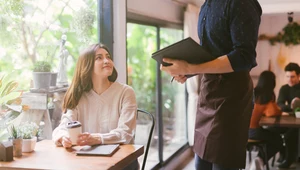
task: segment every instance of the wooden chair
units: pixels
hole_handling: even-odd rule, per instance
[[[268,162],[267,151],[266,144],[265,142],[260,140],[256,140],[248,139],[247,146],[247,148],[246,146],[248,152],[249,158],[249,163],[251,163],[251,152],[255,147],[262,153],[264,164],[265,162],[266,168],[268,170],[269,170],[269,166]]]

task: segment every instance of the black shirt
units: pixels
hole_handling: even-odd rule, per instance
[[[209,52],[216,57],[227,55],[234,71],[248,71],[257,65],[256,60],[256,47],[261,14],[262,14],[262,10],[257,0],[206,0],[201,9],[198,22],[198,35],[200,40],[200,44]]]
[[[282,111],[286,112],[290,112],[292,111],[291,106],[291,102],[295,97],[299,97],[300,99],[300,83],[296,85],[292,87],[291,87],[287,84],[281,87],[280,89],[278,98],[277,103],[281,109]]]

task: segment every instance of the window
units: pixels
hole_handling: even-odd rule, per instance
[[[185,86],[177,83],[176,82],[170,83],[171,77],[165,73],[157,72],[157,62],[151,58],[151,54],[161,48],[165,47],[182,39],[183,37],[183,31],[181,30],[169,28],[161,28],[156,26],[136,24],[137,23],[127,23],[127,53],[128,75],[128,84],[134,88],[137,97],[138,107],[152,113],[156,118],[156,120],[161,119],[162,121],[162,127],[157,120],[156,125],[146,165],[146,169],[152,168],[159,163],[164,163],[159,161],[161,160],[165,161],[171,156],[180,148],[187,143],[186,117]],[[157,83],[161,82],[161,86],[159,85],[162,97],[162,101],[157,101]],[[156,111],[158,107],[162,107],[162,112],[158,118]],[[163,146],[161,149],[159,146],[159,141],[162,140]],[[161,77],[159,82],[157,82],[157,78],[160,73]],[[162,130],[162,134],[158,133]],[[159,128],[163,128],[160,131]],[[162,157],[158,155],[164,155]]]
[[[9,74],[9,78],[16,81],[19,85],[18,88],[25,91],[29,91],[32,77],[32,66],[37,61],[44,60],[50,62],[52,67],[52,72],[57,72],[60,58],[60,45],[62,34],[67,37],[65,45],[68,51],[68,55],[66,63],[69,79],[72,77],[79,52],[84,47],[91,43],[97,42],[97,2],[93,0],[57,0],[53,1],[35,0],[8,0],[0,2],[0,78],[5,74]],[[17,115],[8,114],[0,109],[0,141],[7,139],[6,124]]]
[[[163,126],[163,134],[164,138],[163,140],[164,144],[163,153],[163,160],[166,160],[185,144],[187,143],[186,114],[185,91],[185,84],[180,84],[174,81],[172,84],[170,81],[170,76],[164,72],[162,72],[162,102],[163,108],[162,106]],[[183,36],[183,31],[181,30],[166,28],[160,28],[160,48],[163,48],[178,41],[182,40]]]
[[[84,47],[92,42],[97,42],[97,9],[97,5],[95,1],[91,0],[55,0],[57,1],[30,0],[16,1],[14,0],[0,1],[0,72],[3,73],[14,71],[13,76],[18,81],[21,88],[28,90],[30,86],[32,64],[39,60],[46,60],[52,64],[52,71],[57,71],[59,59],[59,45],[63,34],[67,36],[66,48],[68,49],[69,55],[67,64],[70,78],[71,77],[75,66],[75,62],[78,56],[81,47]]]
[[[138,107],[151,113],[156,117],[156,95],[155,91],[156,87],[155,85],[156,79],[156,62],[151,58],[151,54],[157,49],[157,30],[155,26],[150,26],[128,23],[127,26],[127,57],[128,71],[128,85],[132,86],[135,91],[136,96],[138,103]],[[146,167],[148,169],[159,163],[158,154],[158,141],[157,130],[156,125],[154,132],[152,140],[151,147],[149,150]]]

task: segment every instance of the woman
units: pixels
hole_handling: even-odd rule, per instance
[[[257,85],[254,90],[255,100],[254,110],[253,110],[250,124],[249,133],[249,138],[256,140],[264,140],[267,144],[267,152],[268,160],[276,154],[282,147],[282,140],[279,134],[268,130],[263,128],[259,126],[259,122],[262,116],[281,116],[282,112],[275,102],[275,98],[274,89],[276,84],[275,79],[275,74],[270,71],[265,71],[260,74],[259,79]],[[252,162],[250,170],[251,168],[256,170],[263,169],[263,161],[261,153],[259,153],[256,159]]]
[[[64,113],[62,116],[60,125],[54,130],[52,136],[54,141],[57,146],[62,146],[66,148],[73,147],[67,130],[66,125],[70,120],[75,121],[79,121],[82,125],[82,129],[83,133],[78,136],[77,145],[81,146],[86,145],[110,144],[115,143],[132,143],[136,125],[136,115],[137,105],[134,91],[130,86],[116,82],[117,74],[110,54],[108,48],[101,44],[94,44],[89,47],[80,55],[76,66],[75,75],[69,88],[65,95],[62,108]],[[137,161],[135,161],[133,167],[129,168],[132,169],[138,167]]]

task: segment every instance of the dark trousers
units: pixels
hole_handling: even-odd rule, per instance
[[[283,145],[282,139],[279,133],[273,132],[266,129],[260,128],[257,128],[253,129],[249,129],[249,139],[257,140],[261,140],[266,142],[267,152],[268,160],[281,150],[282,150]],[[262,158],[262,153],[259,153],[258,156]]]
[[[234,168],[229,168],[223,167],[219,165],[206,161],[202,159],[196,154],[195,155],[195,166],[196,170],[239,170]]]

